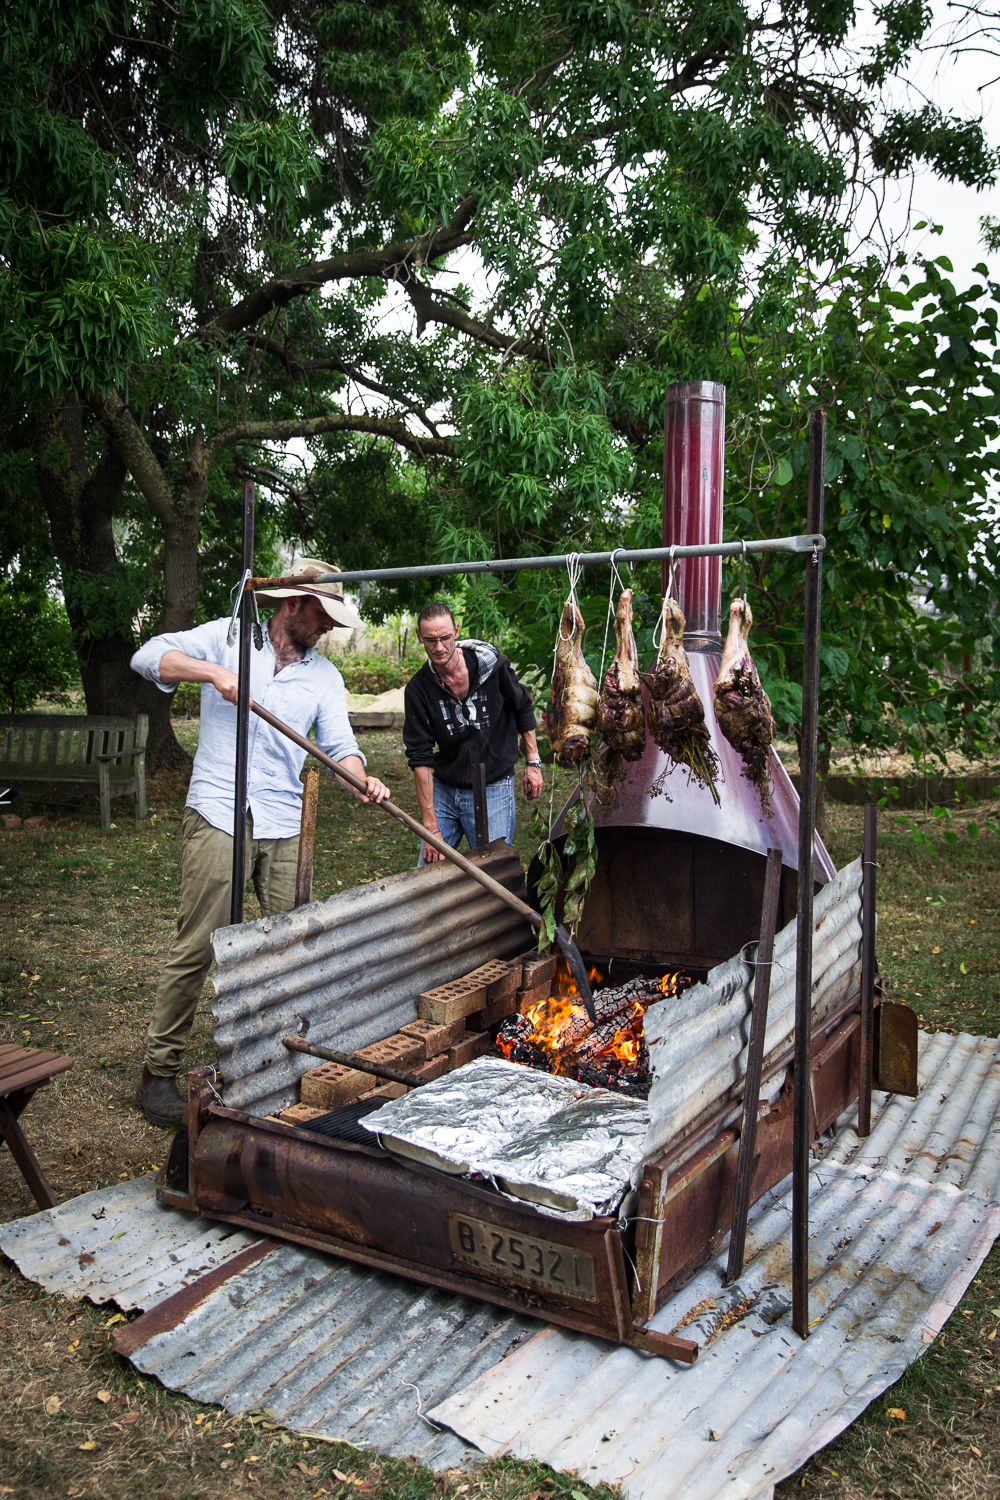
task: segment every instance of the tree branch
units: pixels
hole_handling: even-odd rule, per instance
[[[418,322],[417,332],[419,337],[427,323],[436,322],[449,326],[476,340],[502,352],[525,356],[543,363],[547,362],[545,354],[541,347],[531,341],[501,335],[457,307],[443,305],[436,300],[430,288],[414,279],[405,282],[404,289],[414,305]]]
[[[221,337],[254,325],[273,309],[310,294],[328,282],[366,277],[405,280],[411,266],[426,265],[455,249],[473,242],[474,236],[466,230],[478,207],[478,195],[469,195],[461,203],[447,226],[429,232],[413,240],[397,242],[375,250],[353,252],[305,265],[256,289],[235,306],[224,310],[197,331],[202,339]]]
[[[422,422],[433,435],[438,436],[438,429],[424,409],[362,373],[353,366],[333,355],[320,358],[299,360],[289,353],[281,342],[267,335],[249,334],[248,339],[250,343],[276,358],[284,367],[292,379],[304,374],[331,372],[343,374],[347,379],[368,390],[385,397]]]
[[[454,453],[454,444],[450,438],[424,437],[412,433],[398,417],[355,416],[342,413],[332,413],[312,418],[305,417],[280,421],[251,421],[239,423],[220,432],[206,446],[206,463],[209,467],[224,448],[240,441],[255,442],[286,440],[298,437],[307,438],[333,432],[359,432],[388,438],[419,456],[433,455],[450,458]]]
[[[102,397],[92,396],[88,404],[107,433],[116,452],[154,513],[166,527],[178,520],[173,501],[172,491],[164,472],[134,420],[128,408],[114,390]]]

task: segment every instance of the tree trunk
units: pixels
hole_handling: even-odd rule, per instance
[[[63,580],[67,611],[71,623],[88,713],[98,714],[149,715],[147,766],[150,771],[188,768],[191,759],[175,739],[170,718],[170,697],[132,671],[129,664],[135,647],[129,631],[116,622],[99,634],[94,633],[94,601],[80,584],[95,584],[112,602],[124,579],[114,539],[113,521],[120,504],[127,471],[109,443],[100,466],[91,473],[84,452],[84,415],[86,408],[69,398],[53,410],[40,435],[39,450],[46,455],[39,469],[39,483]]]

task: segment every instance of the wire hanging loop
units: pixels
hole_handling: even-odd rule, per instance
[[[740,564],[740,597],[745,608],[747,604],[745,575],[747,548],[746,540],[742,538],[742,550]]]
[[[575,632],[575,616],[578,606],[576,590],[582,573],[582,567],[581,554],[576,552],[568,555],[566,564],[567,568],[569,587],[565,603],[573,605],[573,622],[570,636],[562,636],[562,622],[560,619],[559,638],[564,641],[572,639]]]
[[[615,584],[617,583],[619,592],[623,592],[625,587],[618,570],[615,559],[618,553],[626,550],[620,547],[613,550],[610,559],[611,577],[609,583],[609,594],[601,661],[600,671],[598,675],[598,685],[602,684],[604,679],[604,669],[609,630],[614,608],[614,598]]]
[[[671,545],[669,555],[667,587],[664,599],[664,603],[673,597],[675,584],[676,561],[675,556],[675,545]],[[658,651],[663,639],[665,628],[664,616],[666,611],[662,611],[653,632],[653,646]],[[656,638],[659,632],[659,639]]]

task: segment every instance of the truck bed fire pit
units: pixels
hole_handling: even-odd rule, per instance
[[[598,869],[570,956],[583,996],[565,965],[532,954],[524,873],[514,849],[499,842],[478,850],[463,869],[438,863],[214,935],[216,1036],[222,1077],[205,1068],[190,1074],[190,1107],[157,1183],[161,1201],[659,1355],[692,1363],[699,1350],[693,1341],[648,1325],[669,1294],[733,1233],[730,1275],[740,1274],[747,1207],[794,1169],[793,1326],[807,1335],[808,1151],[860,1093],[863,1122],[872,1085],[916,1093],[916,1019],[906,1007],[881,1003],[874,1014],[874,819],[866,827],[866,856],[836,873],[779,761],[772,753],[773,793],[767,815],[715,725],[712,740],[724,773],[720,798],[672,776],[670,799],[648,795],[664,778],[663,754],[650,741],[614,808],[597,816]],[[703,704],[711,701],[720,605],[722,387],[678,387],[668,400],[664,546],[700,550],[680,571],[680,596],[691,625],[691,672]],[[813,551],[805,679],[817,662],[823,422],[813,421],[811,535],[753,544],[762,550]],[[815,700],[804,691],[803,769],[808,786],[815,749]],[[755,975],[758,936],[767,983]]]

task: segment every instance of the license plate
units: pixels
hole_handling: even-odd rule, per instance
[[[451,1214],[449,1218],[449,1236],[453,1256],[457,1261],[509,1281],[590,1301],[598,1300],[592,1256],[563,1244],[510,1232],[492,1223],[465,1215]]]

